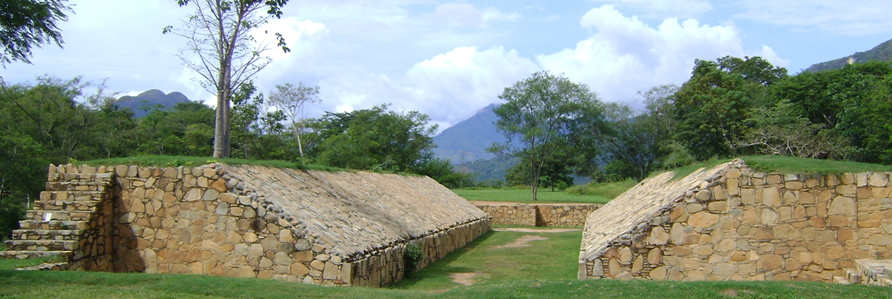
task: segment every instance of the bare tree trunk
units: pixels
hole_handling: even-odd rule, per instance
[[[299,154],[301,159],[305,156],[302,150],[302,143],[300,138],[298,129],[297,124],[292,117],[292,128],[294,132],[294,135],[297,140],[299,150]]]
[[[223,105],[223,94],[222,90],[219,90],[217,96],[217,102],[215,122],[215,130],[214,147],[213,158],[224,158],[226,145],[224,141],[225,137],[225,129]]]
[[[537,194],[539,185],[539,181],[538,178],[541,171],[541,165],[536,165],[537,163],[531,161],[531,174],[532,176],[531,181],[532,201],[537,201]]]

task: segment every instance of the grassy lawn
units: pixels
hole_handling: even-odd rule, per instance
[[[489,189],[467,188],[461,189],[452,189],[456,194],[468,200],[473,201],[513,202],[526,203],[605,203],[613,199],[597,195],[578,195],[556,190],[553,192],[549,189],[540,189],[538,193],[538,201],[531,201],[531,193],[530,189]]]
[[[428,291],[449,289],[461,286],[451,280],[450,273],[473,273],[471,280],[476,284],[483,283],[501,283],[519,279],[541,279],[548,280],[571,279],[576,277],[579,243],[582,233],[581,231],[559,233],[530,233],[503,231],[497,232],[491,231],[465,247],[457,250],[445,258],[401,281],[392,288],[408,290],[423,290]],[[547,239],[530,241],[528,247],[514,247],[498,248],[526,236],[534,236]]]
[[[352,287],[323,287],[263,279],[245,279],[199,275],[126,274],[85,272],[17,271],[12,268],[39,263],[34,261],[0,260],[0,297],[5,298],[344,298],[644,298],[677,298],[681,299],[718,298],[892,298],[892,288],[822,283],[792,282],[668,282],[609,280],[576,280],[576,262],[580,232],[529,234],[544,237],[549,239],[530,242],[531,247],[515,248],[494,248],[514,241],[528,233],[514,232],[490,232],[463,249],[457,251],[414,275],[388,288],[376,289]],[[448,275],[452,273],[478,273],[471,286],[461,286],[452,282]]]

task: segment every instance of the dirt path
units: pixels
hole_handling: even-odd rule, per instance
[[[513,242],[498,246],[491,247],[493,249],[506,248],[517,248],[530,246],[529,243],[533,241],[548,240],[548,238],[536,235],[526,235],[519,238]]]
[[[456,283],[460,284],[464,286],[471,286],[474,282],[474,278],[478,276],[483,275],[483,273],[475,272],[468,273],[452,273],[449,275],[452,281]]]

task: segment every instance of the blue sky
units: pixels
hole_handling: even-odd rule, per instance
[[[426,114],[443,129],[469,117],[487,104],[499,102],[498,94],[506,87],[538,70],[549,70],[589,86],[603,101],[628,103],[639,109],[642,105],[637,92],[662,84],[681,84],[689,78],[694,59],[712,60],[724,56],[761,56],[795,74],[812,64],[866,51],[892,37],[892,0],[837,1],[833,0],[750,0],[746,1],[668,0],[661,1],[631,0],[560,1],[495,0],[491,1],[368,0],[306,1],[290,0],[282,19],[270,22],[266,31],[284,34],[293,52],[268,51],[274,62],[254,79],[260,91],[267,92],[282,83],[320,85],[322,102],[305,107],[310,118],[328,111],[345,111],[389,103],[397,110],[416,110]],[[178,8],[174,0],[71,0],[75,13],[62,25],[64,49],[49,45],[34,50],[33,64],[12,63],[0,71],[7,83],[33,82],[37,76],[48,75],[65,79],[80,76],[96,84],[104,81],[109,90],[131,95],[152,88],[167,92],[180,91],[192,99],[212,103],[213,95],[202,88],[176,55],[186,46],[183,38],[161,34],[162,27],[178,24],[191,13],[191,8]],[[260,34],[256,37],[261,40],[271,36]]]

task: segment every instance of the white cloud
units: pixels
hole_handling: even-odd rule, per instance
[[[516,51],[495,47],[483,50],[473,47],[460,47],[417,63],[396,79],[383,74],[351,75],[338,75],[320,80],[321,96],[324,102],[318,109],[323,110],[349,111],[353,109],[366,109],[380,104],[391,103],[391,109],[398,111],[419,111],[431,117],[433,124],[439,124],[441,130],[471,116],[482,107],[498,101],[498,96],[506,87],[538,70],[537,66],[530,60],[519,56]]]
[[[735,18],[750,20],[761,23],[779,26],[791,27],[791,31],[797,32],[820,31],[843,35],[856,36],[890,32],[892,28],[892,1],[884,0],[867,0],[849,1],[827,0],[787,0],[783,1],[771,0],[748,0],[736,2],[745,12],[734,14]]]
[[[498,102],[498,95],[508,86],[538,70],[537,66],[527,58],[520,57],[516,51],[498,46],[481,51],[474,47],[460,47],[416,64],[406,74],[406,82],[413,87],[413,95],[417,99],[408,105],[414,110],[423,110],[433,118],[453,124],[469,117],[478,109],[491,103]]]
[[[756,55],[761,57],[768,61],[775,66],[785,67],[789,66],[790,62],[788,59],[784,59],[778,56],[776,52],[773,49],[766,45],[763,45],[761,50],[755,53]]]
[[[694,17],[703,13],[711,11],[715,8],[707,1],[699,0],[596,0],[596,2],[606,2],[619,7],[628,8],[643,12],[642,17],[650,19],[672,17],[685,18]]]
[[[695,19],[680,21],[674,18],[666,19],[654,29],[634,17],[625,17],[610,4],[590,10],[579,23],[595,32],[587,39],[579,42],[574,49],[567,49],[553,54],[536,56],[543,68],[558,73],[563,73],[572,80],[586,84],[606,101],[633,103],[638,100],[637,91],[645,90],[660,84],[680,84],[688,79],[695,59],[712,60],[727,55],[744,56],[741,39],[734,27],[702,25]]]

